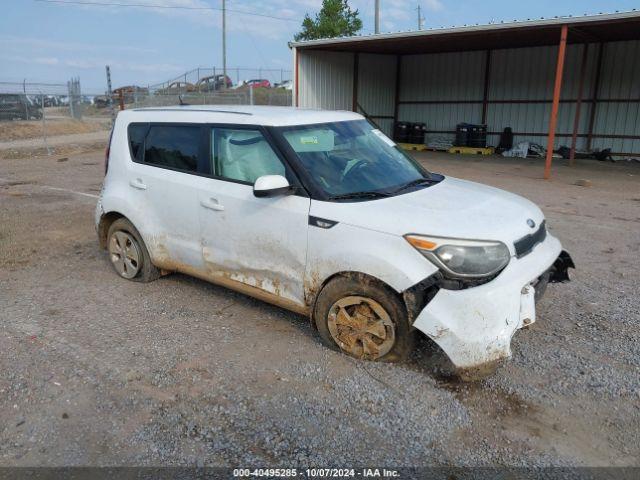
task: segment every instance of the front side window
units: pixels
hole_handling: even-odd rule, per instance
[[[278,128],[273,130],[290,146],[298,161],[315,183],[328,199],[351,196],[355,197],[372,198],[398,194],[438,181],[399,149],[382,133],[365,120],[356,120],[321,124]]]
[[[189,172],[197,172],[198,168],[198,153],[200,142],[200,127],[196,125],[195,126],[151,125],[145,139],[144,148],[144,163]]]
[[[211,134],[212,156],[213,170],[216,176],[247,183],[253,184],[258,177],[265,175],[278,175],[287,176],[286,168],[259,130],[214,128]]]

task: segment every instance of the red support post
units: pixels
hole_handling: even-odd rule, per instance
[[[562,79],[565,59],[568,30],[567,24],[561,26],[561,34],[558,53],[554,91],[552,109],[549,123],[549,127],[547,147],[544,175],[544,179],[549,179],[551,174],[551,168],[557,121],[562,83]]]
[[[581,110],[582,100],[588,55],[589,46],[586,42],[583,46],[583,53],[581,62],[578,92],[572,137],[572,141],[570,153],[569,164],[570,166],[574,166],[575,162],[575,153],[577,141],[577,137],[579,126]]]

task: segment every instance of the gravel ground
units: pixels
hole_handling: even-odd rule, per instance
[[[571,283],[550,286],[538,309],[538,322],[514,336],[514,358],[485,382],[464,385],[441,373],[447,359],[424,338],[411,360],[399,366],[356,361],[323,347],[306,318],[183,275],[170,275],[150,284],[137,284],[117,278],[96,242],[92,214],[102,177],[102,151],[61,158],[6,159],[0,165],[0,466],[68,465],[383,466],[455,466],[640,465],[640,349],[638,331],[640,316],[640,165],[580,163],[578,169],[557,165],[553,182],[542,181],[540,161],[419,154],[430,170],[495,185],[524,195],[542,206],[552,231],[572,254],[578,267]],[[591,179],[592,187],[574,186],[579,179]]]

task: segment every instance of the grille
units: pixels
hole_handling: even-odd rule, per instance
[[[545,239],[547,234],[546,227],[546,223],[544,220],[537,231],[522,238],[514,242],[514,245],[517,258],[520,258],[530,253],[535,246],[540,243]]]

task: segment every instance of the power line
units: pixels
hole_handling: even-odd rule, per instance
[[[222,8],[214,7],[180,6],[151,4],[107,2],[101,2],[74,0],[34,0],[35,2],[73,5],[92,6],[97,6],[110,7],[108,6],[121,7],[149,8],[158,9],[164,9],[212,11],[222,11]],[[226,9],[226,12],[231,13],[268,18],[285,21],[300,23],[301,20],[270,15],[231,9]]]

